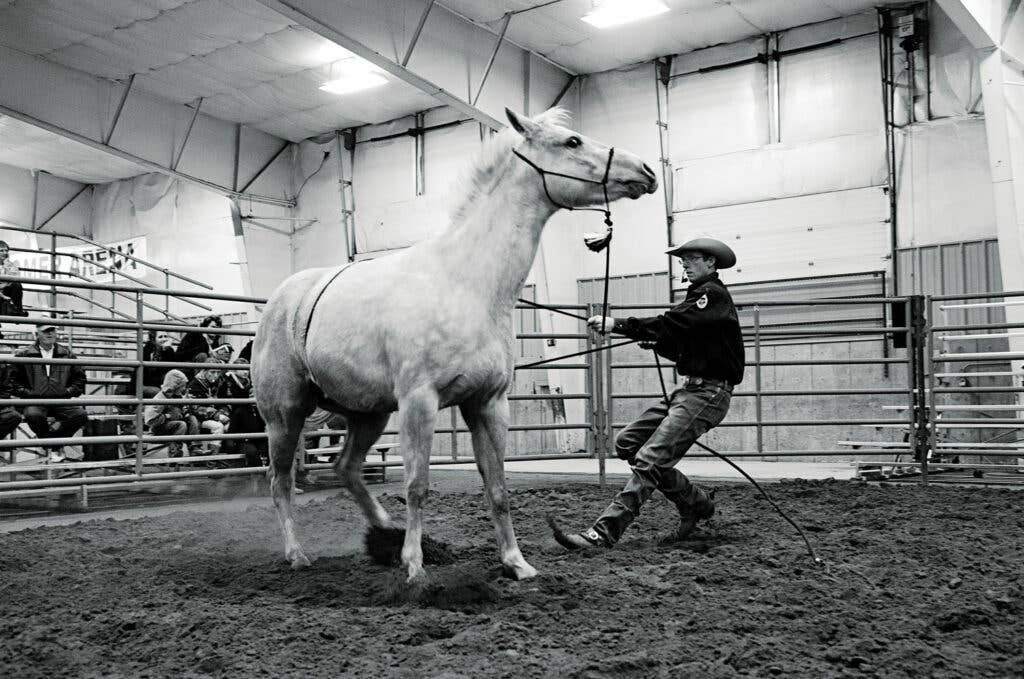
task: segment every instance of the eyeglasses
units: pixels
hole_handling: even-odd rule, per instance
[[[686,262],[695,262],[704,260],[704,255],[700,254],[687,254],[685,255],[679,255],[678,257],[681,261]]]

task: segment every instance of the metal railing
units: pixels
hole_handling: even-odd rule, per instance
[[[142,287],[157,288],[155,284],[129,274],[118,267],[108,265],[94,259],[89,259],[76,252],[58,250],[58,238],[80,242],[107,253],[113,258],[132,262],[146,269],[162,274],[164,288],[170,288],[173,279],[207,290],[214,289],[209,284],[100,243],[81,235],[56,231],[31,229],[0,221],[0,231],[11,231],[49,237],[50,249],[33,249],[10,246],[10,252],[21,252],[40,255],[49,259],[49,269],[23,268],[23,271],[47,275],[51,279],[56,279],[60,276],[67,276],[83,281],[92,280],[74,271],[64,271],[58,265],[58,260],[63,257],[85,263],[110,275],[110,282],[116,284],[119,277]],[[117,299],[127,300],[132,298],[122,291],[111,291],[111,304],[107,308],[90,298],[61,291],[53,284],[48,289],[50,296],[50,307],[56,307],[58,294],[69,295],[107,309],[112,315],[116,314]],[[163,310],[146,302],[146,307],[161,313],[167,318],[183,322],[181,318],[170,313],[170,296],[165,295]],[[209,311],[210,307],[184,297],[184,303]],[[38,281],[22,281],[27,285]]]
[[[115,292],[132,296],[135,302],[135,317],[129,320],[68,317],[58,321],[63,328],[111,332],[130,332],[135,336],[128,346],[132,359],[94,356],[69,359],[5,356],[2,360],[11,365],[33,364],[77,365],[93,371],[124,371],[133,373],[131,394],[92,396],[86,399],[10,398],[0,399],[0,407],[53,406],[118,407],[124,414],[103,414],[102,418],[131,423],[132,431],[109,435],[0,440],[0,455],[17,449],[74,446],[118,445],[122,452],[131,452],[116,460],[72,462],[51,460],[46,456],[38,462],[0,465],[0,489],[0,498],[73,493],[84,506],[88,501],[89,489],[136,487],[191,478],[262,475],[267,466],[244,466],[245,454],[234,454],[169,457],[163,450],[168,444],[266,440],[264,432],[231,432],[174,436],[156,435],[144,431],[142,410],[147,405],[183,404],[182,399],[144,399],[142,376],[143,368],[237,371],[249,370],[248,363],[220,364],[142,361],[145,334],[149,331],[187,332],[197,330],[195,325],[145,319],[147,295],[259,304],[266,302],[260,298],[215,293],[52,279],[31,279],[34,283],[61,289]],[[508,459],[526,460],[584,458],[593,456],[594,422],[585,419],[546,423],[512,422],[510,432],[585,430],[587,444],[578,452],[514,455]],[[432,458],[431,464],[462,464],[475,462],[473,457],[459,453],[458,436],[470,432],[451,409],[447,425],[436,428],[436,435],[449,437],[452,451],[446,459]],[[591,391],[575,393],[533,394],[512,393],[509,398],[514,403],[522,401],[591,401]],[[342,447],[307,448],[303,467],[307,470],[329,469],[333,464],[306,460],[337,455]],[[584,361],[554,361],[544,369],[584,371],[592,384],[593,362],[589,354]],[[216,398],[208,399],[188,399],[187,403],[223,406],[256,404],[253,398]],[[586,333],[519,333],[520,339],[587,339]],[[54,322],[50,317],[0,316],[0,323],[39,325]],[[254,327],[220,328],[220,334],[247,337],[255,336]],[[344,430],[320,429],[302,432],[304,440],[331,435],[344,435]],[[366,467],[393,467],[403,462],[383,456],[381,460],[367,460]],[[395,443],[377,443],[377,450],[397,447]],[[228,468],[208,469],[210,464],[232,465]],[[117,475],[85,476],[97,472],[113,472]],[[101,379],[109,386],[127,382]],[[393,436],[398,432],[389,428],[382,435]],[[26,279],[0,276],[0,281]],[[522,359],[520,365],[529,365],[530,359]],[[91,345],[102,346],[102,342],[90,341]]]
[[[934,314],[964,298],[911,296],[903,297],[745,303],[746,380],[733,392],[732,414],[711,434],[734,445],[713,444],[726,454],[738,458],[847,460],[856,466],[878,461],[914,468],[922,481],[942,480],[947,469],[1006,467],[985,459],[973,464],[943,460],[950,454],[1005,458],[1022,455],[1024,440],[946,441],[938,432],[989,428],[1017,432],[1022,428],[1016,416],[1024,406],[1004,401],[1024,392],[1024,385],[1006,382],[1017,374],[1006,362],[1024,358],[1024,352],[1001,346],[952,352],[937,350],[950,332],[965,342],[998,340],[1009,344],[1015,336],[1001,331],[1024,327],[1024,323],[991,317],[978,322],[930,324]],[[124,457],[107,461],[21,463],[0,467],[0,497],[73,493],[85,504],[90,489],[136,487],[198,477],[253,476],[266,472],[266,466],[244,466],[244,454],[170,457],[161,452],[167,444],[265,440],[263,432],[160,436],[145,432],[141,410],[147,405],[182,403],[176,399],[144,399],[142,368],[248,370],[248,365],[142,361],[146,331],[194,332],[197,326],[146,318],[146,296],[263,304],[261,298],[216,293],[53,279],[34,279],[34,283],[61,289],[124,293],[134,298],[136,314],[130,319],[65,318],[59,323],[69,329],[104,333],[102,340],[73,335],[82,345],[118,341],[131,358],[90,356],[77,359],[3,358],[8,364],[76,364],[95,371],[131,372],[131,394],[98,394],[75,404],[123,410],[103,417],[132,423],[131,431],[111,435],[0,441],[0,456],[16,448],[113,444],[121,447]],[[517,361],[517,369],[578,373],[564,382],[583,386],[563,393],[512,393],[511,403],[526,402],[576,404],[577,415],[552,422],[512,421],[510,432],[585,431],[584,445],[573,451],[522,450],[507,457],[508,461],[595,458],[602,481],[616,431],[627,424],[629,404],[663,398],[652,379],[658,366],[650,353],[623,346],[610,349],[618,341],[588,331],[581,325],[579,332],[519,332],[519,340],[568,340],[582,346],[584,352],[550,351],[542,362],[526,355]],[[827,320],[830,305],[885,307],[878,319],[891,319],[897,307],[906,324],[832,328]],[[453,409],[440,416],[436,435],[449,442],[449,455],[431,458],[433,466],[474,462],[459,439],[470,432]],[[820,322],[799,324],[763,324],[760,310],[770,306],[813,306],[820,314]],[[941,380],[966,373],[938,367],[959,364],[981,365],[987,369],[965,374],[997,381],[990,384],[954,387]],[[330,469],[332,463],[319,461],[339,454],[341,446],[307,448],[304,460],[306,470]],[[401,461],[385,454],[398,444],[385,441],[377,445],[382,459],[367,459],[367,468],[401,466]],[[666,305],[612,306],[610,315],[654,315]],[[67,399],[10,399],[0,399],[0,406],[68,405]],[[947,403],[939,398],[951,394],[976,398],[996,394],[1005,402]],[[252,398],[195,400],[191,403],[227,406],[256,403]],[[0,323],[43,324],[52,319],[0,315]],[[344,434],[344,430],[322,428],[303,432],[303,439]],[[600,313],[599,305],[560,305],[577,315]],[[254,327],[221,328],[223,335],[252,337]],[[786,444],[781,433],[802,432],[803,445]],[[661,363],[667,383],[675,379],[672,365]],[[869,441],[862,433],[872,429],[883,438]],[[98,377],[108,387],[126,382]],[[1000,293],[999,298],[1024,297],[1024,293]],[[208,468],[208,463],[234,465],[228,468]],[[899,348],[879,350],[880,346],[891,342]],[[985,417],[950,417],[964,412]],[[101,472],[116,472],[113,476],[85,476]],[[388,428],[383,436],[394,437],[398,432]],[[706,457],[694,449],[691,457]]]

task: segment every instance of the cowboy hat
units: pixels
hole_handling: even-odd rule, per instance
[[[699,237],[667,250],[666,254],[678,256],[687,251],[693,251],[714,256],[716,260],[716,269],[723,269],[730,268],[736,264],[736,256],[732,249],[722,241],[707,237]]]

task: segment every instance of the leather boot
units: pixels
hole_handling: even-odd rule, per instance
[[[679,521],[676,528],[661,538],[660,542],[664,544],[678,542],[684,539],[691,534],[699,521],[708,519],[714,514],[715,508],[714,498],[715,490],[707,491],[693,484],[691,492],[685,498],[675,502],[679,515]]]

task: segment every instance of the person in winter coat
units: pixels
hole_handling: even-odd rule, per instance
[[[189,431],[189,422],[184,410],[185,406],[184,400],[181,405],[175,404],[152,404],[145,407],[143,416],[144,424],[154,436],[179,436],[197,434],[197,430]],[[183,371],[171,369],[165,375],[160,389],[154,398],[160,400],[181,399],[184,395],[189,381]],[[170,442],[169,447],[169,457],[182,457],[182,442]]]
[[[14,394],[20,398],[51,399],[71,399],[84,394],[87,379],[85,371],[81,366],[71,364],[23,363],[14,366],[13,375]],[[86,411],[83,407],[69,403],[65,405],[28,405],[23,408],[24,419],[38,438],[68,438],[84,427],[88,419]],[[56,343],[57,325],[45,324],[36,329],[36,342],[18,350],[14,356],[50,359],[76,359],[75,355],[66,346]],[[46,446],[53,460],[63,459],[61,452],[62,446]],[[57,428],[51,431],[47,417],[54,417],[57,422]],[[76,457],[69,447],[69,456]]]

